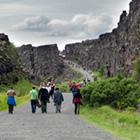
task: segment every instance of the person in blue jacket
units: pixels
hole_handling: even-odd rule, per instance
[[[7,98],[8,110],[9,114],[13,114],[14,109],[14,105],[15,107],[16,105],[15,97],[16,93],[13,89],[12,87],[11,89],[7,91]]]

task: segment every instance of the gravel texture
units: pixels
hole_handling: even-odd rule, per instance
[[[48,104],[48,113],[43,115],[38,107],[37,110],[36,114],[32,114],[30,108],[30,104],[23,106],[19,108],[16,108],[14,114],[11,115],[6,112],[1,112],[0,115],[0,140],[118,140],[114,138],[111,135],[104,132],[85,123],[79,116],[75,116],[73,112],[72,97],[73,96],[69,93],[65,93],[64,96],[65,101],[63,104],[62,109],[62,113],[60,114],[56,114],[55,111],[55,107],[54,107],[52,102]]]

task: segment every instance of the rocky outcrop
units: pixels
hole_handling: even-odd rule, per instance
[[[0,84],[7,84],[12,82],[13,83],[17,82],[19,80],[19,76],[20,76],[22,72],[21,71],[19,57],[17,52],[16,49],[13,44],[10,43],[8,36],[2,33],[0,35]]]
[[[77,43],[71,44],[66,45],[64,53],[66,55],[66,59],[74,61],[78,63],[83,67],[86,69],[95,70],[96,70],[102,67],[102,66],[109,65],[112,73],[114,74],[120,72],[124,72],[128,73],[131,72],[131,67],[133,60],[140,56],[140,1],[138,0],[133,0],[130,4],[130,10],[128,15],[126,11],[125,11],[121,14],[119,24],[118,22],[118,27],[115,29],[110,33],[103,34],[99,36],[99,39],[82,41],[81,43]]]
[[[30,45],[24,45],[19,48],[18,47],[18,52],[20,56],[22,64],[23,71],[27,73],[30,78],[30,79],[34,80],[35,79],[41,79],[46,77],[47,78],[51,76],[51,77],[56,78],[57,76],[62,74],[64,66],[62,58],[59,56],[59,52],[56,44],[52,45],[46,45],[35,47],[29,44]]]

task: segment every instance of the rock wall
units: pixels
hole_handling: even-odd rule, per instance
[[[13,44],[10,43],[8,36],[2,33],[0,35],[0,84],[7,84],[12,82],[13,83],[17,82],[19,79],[19,77],[22,73],[20,66],[20,60],[17,52],[16,49]]]
[[[57,76],[62,74],[64,66],[62,58],[59,56],[59,52],[56,44],[52,45],[46,45],[35,47],[29,44],[30,45],[24,45],[19,48],[18,47],[18,52],[20,56],[22,64],[23,71],[27,73],[30,78],[30,79],[34,80],[35,79],[41,79],[46,77],[46,78],[51,76],[52,77],[56,78]]]
[[[140,1],[138,0],[133,0],[130,4],[130,10],[128,15],[126,11],[125,11],[121,14],[119,23],[117,28],[112,30],[112,31],[113,32],[100,35],[98,39],[94,40],[89,40],[83,41],[80,43],[75,43],[66,45],[64,53],[66,57],[66,59],[71,60],[76,62],[85,68],[85,69],[96,70],[102,67],[102,66],[109,65],[113,74],[121,71],[122,72],[131,72],[131,68],[132,62],[135,59],[140,56]]]

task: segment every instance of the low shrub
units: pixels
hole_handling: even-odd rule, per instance
[[[130,107],[138,108],[137,107],[139,101],[138,100],[140,97],[140,88],[138,84],[135,80],[130,79],[119,76],[116,77],[115,77],[103,80],[97,81],[93,83],[89,84],[81,90],[81,92],[83,95],[83,100],[85,103],[86,104],[96,107],[104,105],[109,105],[114,108],[122,110],[127,108]]]
[[[56,88],[57,86],[59,88],[61,92],[69,92],[68,83],[67,82],[63,82],[63,83],[56,84]]]

